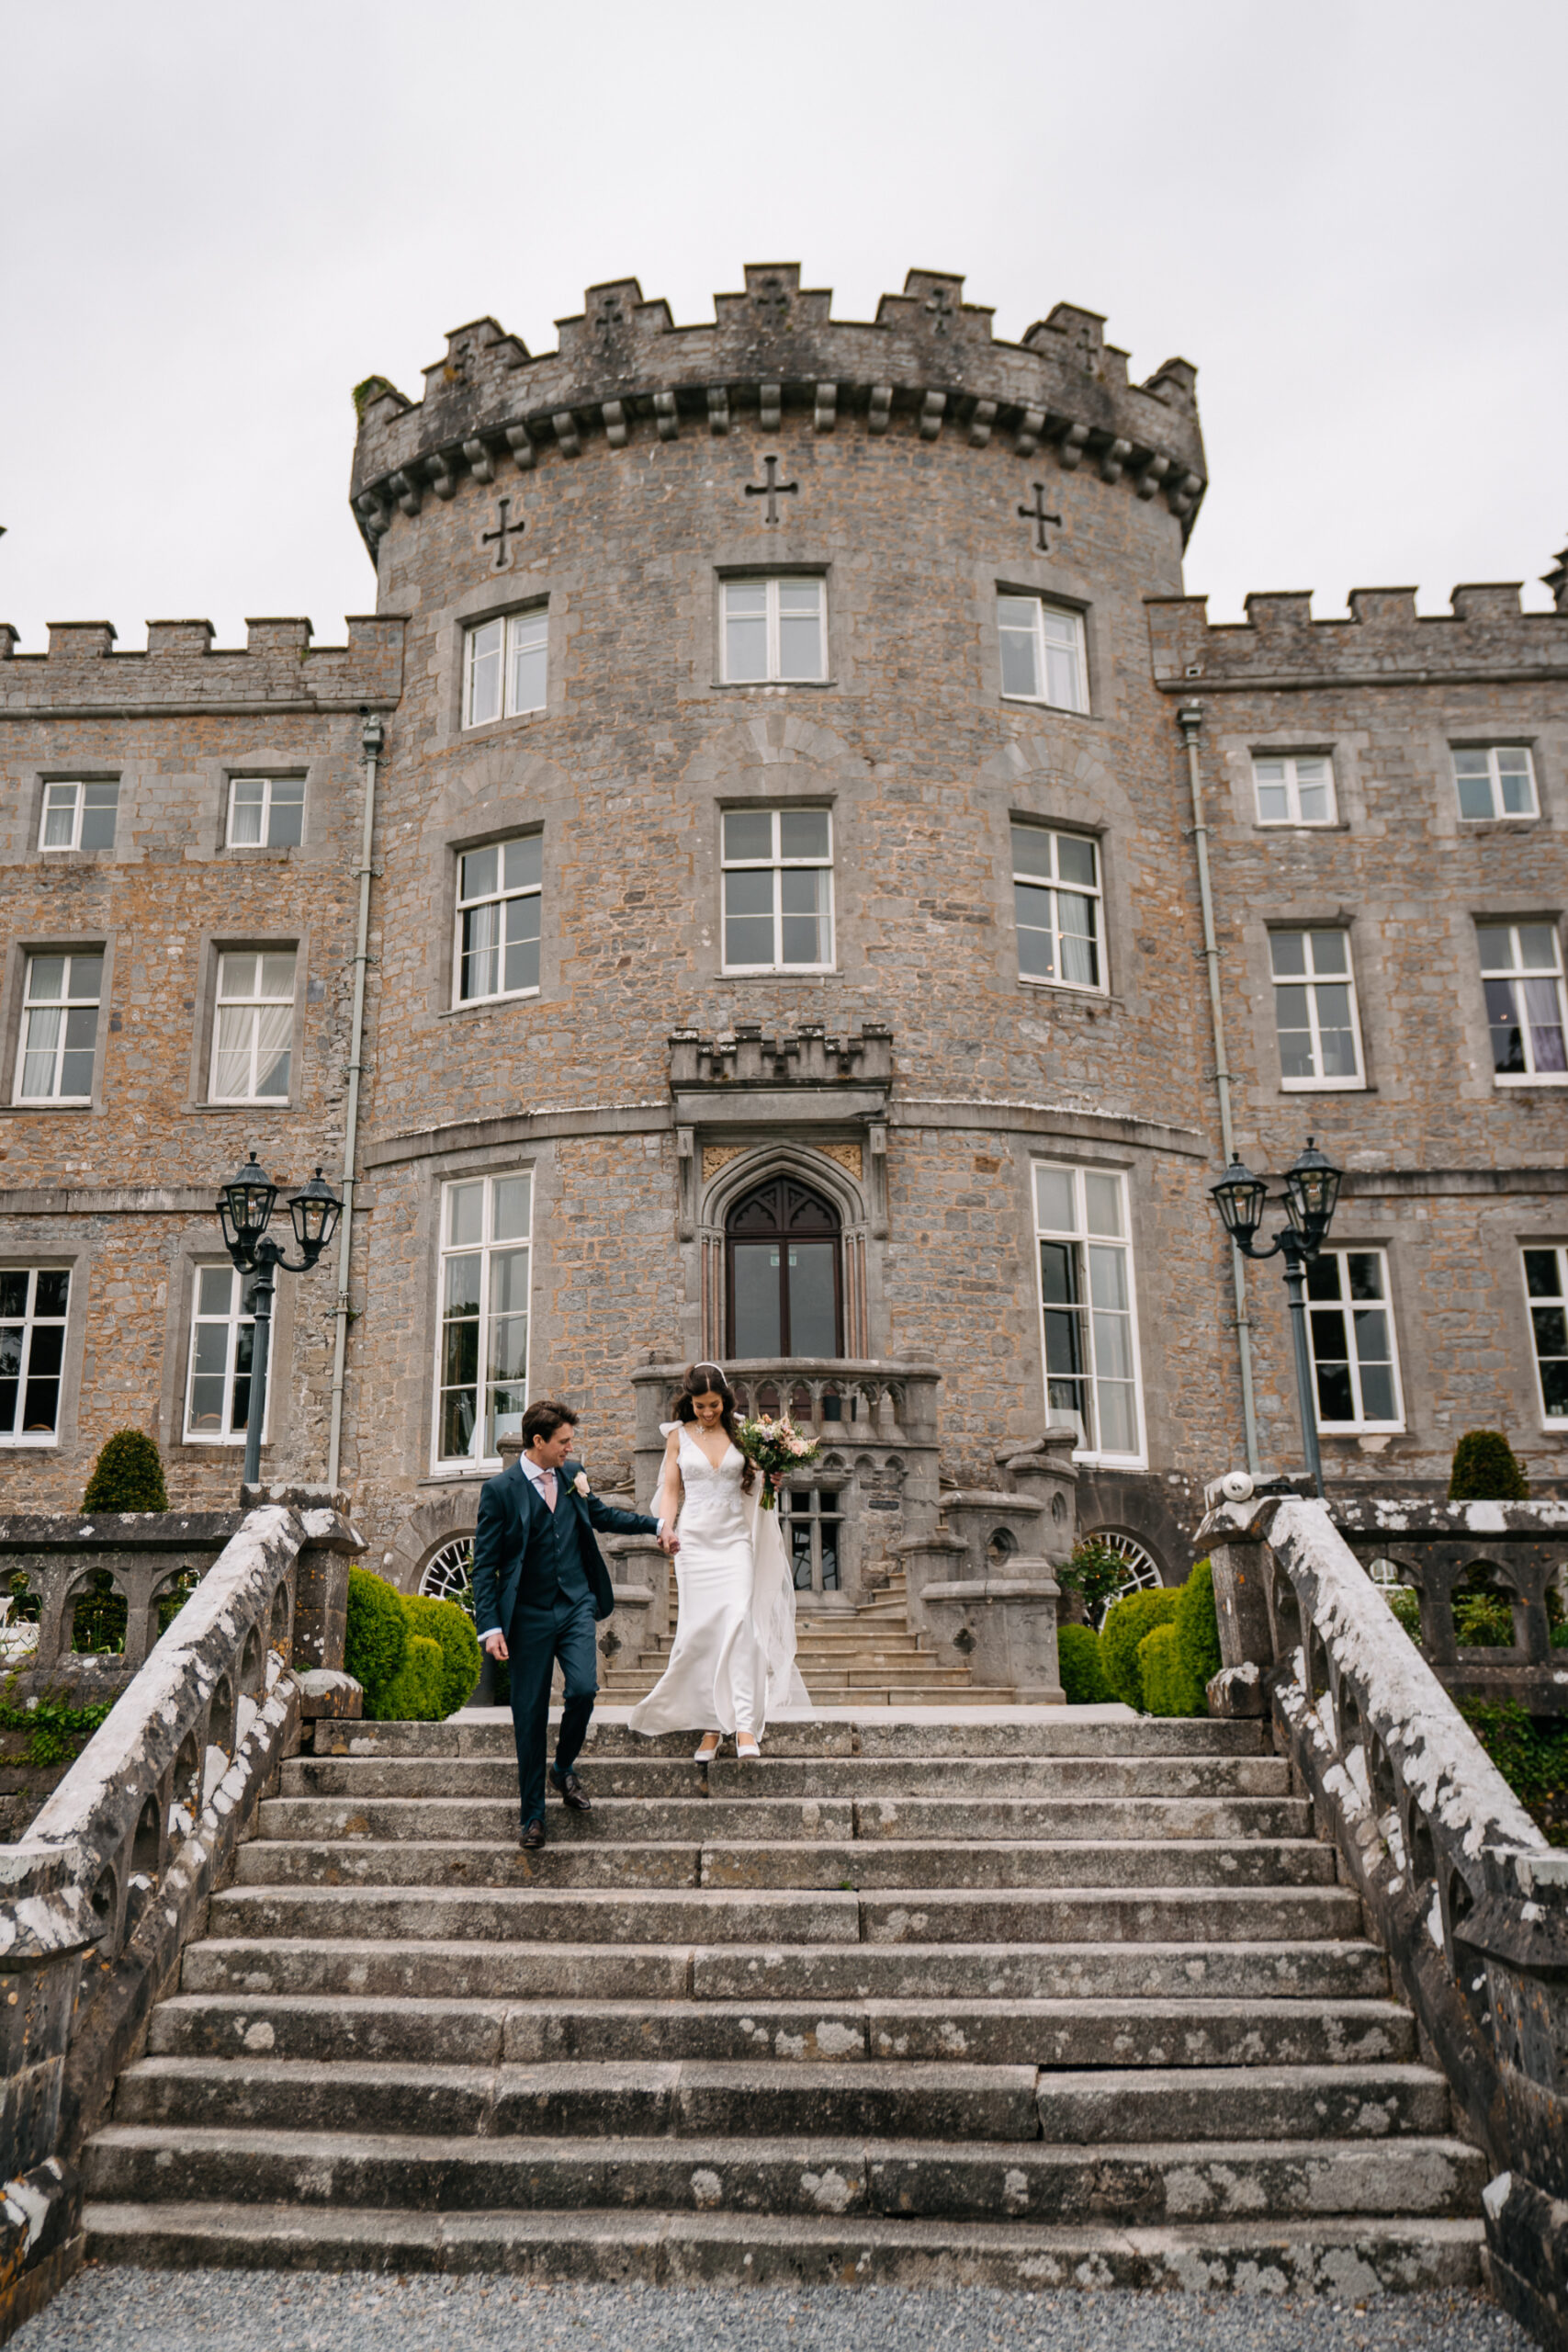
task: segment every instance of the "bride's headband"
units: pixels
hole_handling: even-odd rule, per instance
[[[694,1392],[699,1376],[705,1374],[711,1373],[715,1374],[721,1385],[728,1385],[722,1366],[710,1363],[700,1363],[693,1366],[691,1377]]]

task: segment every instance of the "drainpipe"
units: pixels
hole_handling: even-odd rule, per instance
[[[384,726],[378,715],[364,715],[361,739],[365,778],[354,989],[342,1186],[344,1204],[339,1230],[338,1271],[327,1483],[333,1489],[339,1482],[348,1326],[350,1315],[350,1282],[358,1115],[362,1059],[378,763],[384,745]]]
[[[1183,705],[1177,715],[1186,752],[1201,914],[1203,950],[1207,971],[1223,1157],[1227,1167],[1235,1159],[1229,1071],[1224,1041],[1219,962],[1208,854],[1208,828],[1204,818],[1198,741],[1204,718],[1201,705]],[[1256,1476],[1259,1467],[1245,1261],[1241,1250],[1232,1243],[1232,1262],[1247,1469]]]

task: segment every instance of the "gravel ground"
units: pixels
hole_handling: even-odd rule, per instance
[[[596,2345],[615,2352],[987,2352],[1040,2346],[1050,2352],[1531,2352],[1529,2339],[1503,2313],[1477,2296],[1442,2293],[1375,2300],[1364,2305],[1122,2292],[1023,2294],[977,2290],[930,2292],[881,2288],[725,2290],[672,2288],[533,2286],[504,2279],[375,2278],[361,2275],[144,2271],[90,2266],[12,2339],[16,2352],[109,2352],[146,2345],[163,2352],[577,2352]]]

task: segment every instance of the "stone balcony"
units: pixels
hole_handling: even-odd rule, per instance
[[[737,1361],[725,1364],[740,1415],[789,1413],[795,1425],[819,1440],[821,1455],[795,1485],[831,1489],[842,1516],[841,1594],[851,1601],[875,1586],[897,1562],[897,1545],[907,1537],[933,1528],[938,1511],[938,1393],[942,1375],[936,1364],[915,1360],[804,1359]],[[665,1442],[660,1426],[671,1419],[685,1366],[667,1362],[641,1367],[631,1374],[637,1406],[634,1476],[638,1506],[644,1508],[654,1489]]]

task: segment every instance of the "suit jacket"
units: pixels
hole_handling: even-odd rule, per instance
[[[542,1521],[547,1510],[519,1460],[482,1486],[473,1548],[472,1583],[476,1624],[481,1638],[491,1631],[507,1632],[526,1572],[536,1512]],[[558,1473],[557,1529],[558,1541],[576,1535],[581,1565],[592,1596],[597,1621],[613,1613],[614,1600],[610,1577],[595,1533],[657,1534],[657,1519],[611,1507],[592,1493],[583,1498],[572,1484],[582,1465],[571,1457]]]

